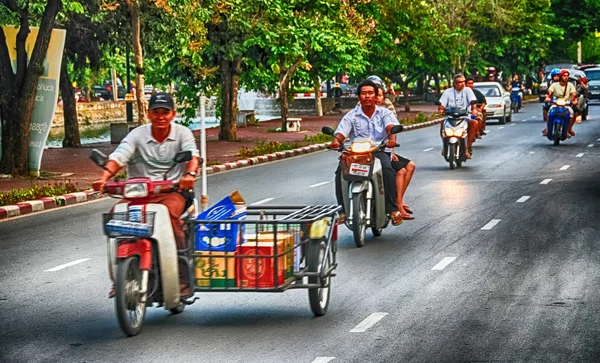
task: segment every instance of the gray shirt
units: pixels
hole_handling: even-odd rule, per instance
[[[175,123],[171,123],[171,128],[168,136],[161,144],[153,137],[150,124],[137,127],[126,136],[115,150],[109,157],[122,167],[127,165],[128,178],[143,177],[147,177],[154,181],[163,180],[163,174],[176,163],[172,160],[179,151],[191,151],[193,156],[199,157],[199,152],[192,132],[186,127]],[[186,163],[180,163],[171,170],[167,176],[168,180],[178,181],[185,175]]]
[[[358,137],[370,138],[373,142],[378,143],[387,137],[386,127],[389,125],[399,125],[398,121],[392,112],[386,108],[379,106],[378,105],[370,119],[362,110],[362,106],[358,105],[344,116],[340,122],[335,132],[341,134],[346,138],[352,139]]]

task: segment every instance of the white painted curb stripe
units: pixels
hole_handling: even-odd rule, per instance
[[[32,201],[26,202],[31,205],[32,209],[32,212],[44,211],[44,205],[43,201],[37,200],[34,201]]]
[[[81,259],[68,263],[61,265],[44,271],[47,272],[54,272],[71,266],[79,264],[86,261],[91,260],[88,258],[84,258],[86,259]]]
[[[454,261],[457,257],[444,257],[439,263],[434,266],[431,270],[435,270],[440,271],[445,269],[448,265]]]
[[[560,168],[561,171],[565,171],[565,170],[569,169],[570,165],[565,165]]]
[[[498,224],[501,220],[502,219],[492,219],[491,221],[486,224],[486,225],[481,228],[481,230],[490,230]]]
[[[330,183],[328,180],[327,182],[323,182],[315,184],[308,186],[311,188],[313,188],[328,184]]]
[[[584,154],[585,153],[580,153],[576,155],[577,158],[581,158]]]
[[[311,362],[313,363],[327,363],[335,359],[335,357],[317,357],[316,359]]]
[[[78,202],[82,202],[87,201],[87,194],[83,192],[77,192],[73,193],[69,193],[69,195],[75,196],[77,201]]]
[[[543,185],[548,184],[553,180],[551,179],[545,179],[539,184],[545,184]]]
[[[20,207],[15,205],[9,205],[7,206],[2,206],[1,208],[5,210],[7,213],[7,217],[12,217],[21,215],[20,214]]]
[[[373,313],[354,328],[349,332],[353,333],[357,333],[364,332],[373,326],[380,320],[385,317],[389,313]]]
[[[429,148],[422,151],[426,152],[430,151],[435,149],[434,148]]]
[[[268,198],[261,200],[250,205],[260,205],[268,202],[274,200],[274,198]]]
[[[521,198],[517,200],[517,203],[523,203],[527,201],[529,198],[530,200],[530,196],[525,196],[521,197]]]

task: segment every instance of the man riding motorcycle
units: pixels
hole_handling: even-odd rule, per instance
[[[472,115],[476,117],[477,115],[477,109],[476,107],[477,99],[471,88],[465,88],[465,78],[462,74],[458,74],[453,77],[453,88],[445,91],[439,99],[438,113],[444,113],[445,108],[454,108],[461,110],[471,108]],[[465,153],[466,159],[471,159],[471,147],[479,126],[479,122],[474,119],[469,119],[468,124],[468,145]],[[440,136],[442,132],[443,123],[440,123]],[[442,149],[442,156],[444,152]]]
[[[577,105],[577,93],[575,87],[569,80],[570,72],[566,69],[562,69],[559,73],[560,81],[552,84],[548,90],[548,93],[544,102],[550,103],[553,97],[557,99],[562,99],[566,101],[570,100],[573,105]],[[568,131],[569,137],[576,135],[572,128],[575,121],[575,115],[573,110],[571,107],[567,106],[570,118],[569,123],[569,129]],[[543,135],[547,137],[547,131],[551,126],[547,123],[547,128],[542,131]],[[553,104],[550,108],[556,107]]]
[[[173,159],[178,152],[185,151],[192,151],[192,159],[186,164],[177,165],[167,174],[167,179],[179,182],[179,192],[157,194],[150,197],[148,203],[164,204],[168,209],[178,250],[187,247],[183,227],[183,223],[179,218],[184,212],[189,199],[186,191],[194,187],[196,174],[199,164],[199,153],[194,136],[188,128],[171,122],[176,117],[175,105],[170,93],[156,93],[150,98],[147,116],[152,123],[134,128],[121,142],[111,155],[101,178],[92,185],[94,190],[102,192],[105,184],[126,165],[128,178],[145,177],[154,180],[163,180],[163,174],[173,166]],[[180,264],[180,275],[183,289],[186,284],[185,278],[187,269],[184,264]]]
[[[386,146],[392,149],[396,144],[396,136],[390,133],[393,126],[399,124],[391,111],[383,107],[376,106],[378,87],[375,83],[369,80],[365,80],[358,87],[357,92],[359,96],[360,106],[357,106],[345,115],[340,122],[334,134],[334,138],[330,145],[330,149],[339,149],[341,145],[347,138],[352,139],[358,137],[371,138],[372,142],[379,143],[389,136]],[[391,164],[391,158],[387,153],[381,151],[374,154],[381,162],[383,174],[385,194],[385,211],[389,216],[393,225],[396,226],[402,223],[402,214],[399,210],[396,201],[397,194],[395,172]],[[335,185],[337,202],[340,206],[344,207],[341,183],[341,167],[339,163],[335,173]],[[345,211],[342,210],[338,223],[342,223],[345,217]]]

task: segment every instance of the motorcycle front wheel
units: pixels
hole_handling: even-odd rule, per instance
[[[120,260],[118,263],[115,285],[116,292],[115,303],[116,312],[119,324],[124,333],[129,336],[134,336],[139,334],[141,330],[146,311],[146,304],[142,302],[142,297],[140,293],[142,286],[142,272],[139,266],[139,258],[135,256]]]
[[[562,133],[561,126],[558,122],[554,125],[553,132],[553,136],[554,146],[558,146],[560,142],[560,138]]]
[[[366,223],[365,221],[366,217],[365,212],[366,206],[364,193],[360,193],[354,194],[353,199],[352,221],[353,233],[355,244],[359,248],[364,246],[365,241],[366,229]]]
[[[457,144],[450,144],[449,147],[449,165],[451,170],[453,170],[455,169],[455,165],[457,152]]]

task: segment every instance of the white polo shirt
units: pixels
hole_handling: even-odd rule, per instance
[[[163,174],[176,163],[172,160],[179,151],[191,151],[193,156],[200,157],[194,136],[190,129],[181,125],[175,123],[171,123],[171,127],[168,137],[160,144],[152,135],[151,128],[151,124],[140,126],[134,129],[125,137],[114,151],[109,157],[109,160],[113,160],[122,167],[127,165],[127,170],[128,178],[142,177],[146,177],[156,181],[163,180]],[[186,163],[180,163],[171,170],[167,176],[168,180],[178,181],[185,175]]]

